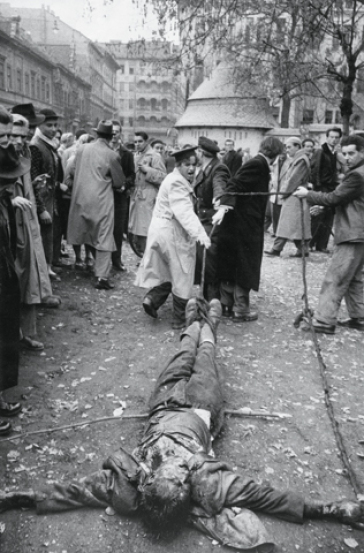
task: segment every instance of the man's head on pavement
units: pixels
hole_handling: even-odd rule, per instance
[[[44,122],[39,125],[39,128],[44,135],[51,140],[55,137],[58,129],[59,123],[59,116],[51,109],[46,108],[42,110],[41,109],[40,114],[45,116]]]
[[[163,528],[177,528],[185,523],[189,513],[190,507],[190,494],[189,471],[187,463],[182,457],[176,456],[171,456],[164,460],[160,465],[146,480],[143,486],[142,495],[142,504],[148,522],[154,530],[159,531]]]
[[[176,162],[176,166],[183,177],[190,182],[192,182],[195,175],[196,168],[197,164],[197,160],[196,147],[186,144],[182,149],[177,151],[171,152],[171,156],[175,158]]]
[[[302,145],[301,139],[297,137],[291,137],[287,139],[286,144],[286,149],[288,157],[293,158],[297,152],[301,149]]]
[[[120,121],[116,120],[112,120],[112,137],[111,144],[114,148],[119,146],[121,142],[121,138],[122,128]]]
[[[233,139],[226,139],[225,142],[225,148],[227,152],[232,151],[234,148],[235,144]]]
[[[198,151],[197,149],[198,156],[201,161],[204,160],[206,161],[210,159],[216,158],[218,153],[220,149],[218,145],[215,141],[203,136],[200,136],[198,142]]]
[[[355,135],[351,135],[343,138],[341,144],[342,154],[345,159],[348,166],[351,167],[355,166],[363,160],[364,160],[364,139],[359,136]]]
[[[327,130],[326,135],[326,141],[329,146],[334,147],[338,145],[342,136],[342,130],[338,127],[334,127],[332,128]]]
[[[140,131],[135,133],[134,144],[135,144],[135,148],[137,152],[143,151],[145,147],[149,138],[147,134],[142,131]]]
[[[266,137],[260,144],[259,149],[259,153],[263,154],[267,158],[269,159],[271,164],[275,160],[278,155],[282,154],[284,147],[283,143],[279,139],[275,137]]]

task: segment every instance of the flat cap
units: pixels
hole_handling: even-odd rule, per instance
[[[198,146],[202,149],[212,154],[217,154],[220,150],[220,149],[216,142],[206,137],[202,136],[200,136],[198,142]]]

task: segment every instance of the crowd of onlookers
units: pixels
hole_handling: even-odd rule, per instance
[[[122,256],[123,239],[127,236],[133,250],[141,259],[135,284],[148,289],[142,306],[149,316],[157,318],[159,309],[171,293],[173,300],[173,328],[180,329],[185,325],[185,308],[194,284],[200,284],[206,301],[217,298],[222,302],[223,315],[238,323],[255,321],[259,314],[250,307],[250,290],[258,290],[265,233],[272,224],[274,241],[267,255],[278,258],[288,240],[296,244],[295,257],[309,256],[310,249],[327,253],[334,217],[347,219],[343,241],[340,232],[335,231],[336,246],[348,241],[360,245],[364,242],[361,199],[363,179],[360,174],[364,154],[361,139],[357,137],[344,138],[340,150],[341,129],[333,128],[328,131],[326,143],[319,147],[311,138],[289,137],[284,145],[278,138],[268,137],[261,142],[258,154],[251,158],[249,149],[235,151],[233,140],[227,139],[222,150],[215,140],[201,136],[197,145],[187,144],[172,150],[160,139],[152,139],[143,131],[136,132],[133,143],[123,143],[121,123],[116,120],[99,122],[97,128],[61,133],[61,116],[49,108],[36,113],[32,104],[20,104],[8,111],[0,106],[0,417],[17,415],[21,404],[5,402],[1,393],[17,383],[19,346],[40,352],[45,346],[38,340],[36,305],[57,309],[62,300],[52,292],[52,281],[60,280],[64,258],[69,258],[73,247],[75,269],[93,272],[97,290],[111,290],[114,286],[110,276],[111,270],[126,271]],[[354,253],[359,265],[351,263],[347,253],[343,265],[346,279],[339,275],[345,286],[336,285],[334,312],[345,295],[349,309],[350,327],[363,330],[361,259],[361,250]],[[336,314],[315,321],[318,332],[335,332]],[[10,423],[2,421],[0,425],[0,435],[10,431]],[[325,281],[326,305],[332,285]],[[354,231],[349,225],[357,212]]]

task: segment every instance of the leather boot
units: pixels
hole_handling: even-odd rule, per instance
[[[222,307],[220,302],[218,299],[214,299],[210,301],[208,315],[208,322],[212,330],[216,341],[216,335],[218,326],[220,322],[222,314]]]
[[[186,323],[185,315],[185,311],[188,300],[178,297],[172,293],[173,297],[173,317],[172,328],[178,330],[176,329],[181,329],[185,327]]]
[[[190,326],[194,321],[198,320],[198,315],[197,302],[196,298],[192,298],[188,300],[185,311],[186,328]]]
[[[36,503],[36,496],[34,491],[31,490],[27,492],[4,492],[0,491],[0,512],[12,509],[27,508],[35,507]]]

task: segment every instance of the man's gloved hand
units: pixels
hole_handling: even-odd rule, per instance
[[[205,247],[206,250],[210,248],[211,244],[211,241],[209,237],[205,234],[205,235],[200,237],[197,239],[198,243]]]
[[[16,196],[11,202],[14,208],[18,208],[22,211],[26,211],[26,209],[30,209],[32,206],[32,205],[31,201],[27,199],[20,196]]]
[[[50,215],[47,211],[43,211],[39,216],[41,223],[47,225],[52,223],[52,219]]]

